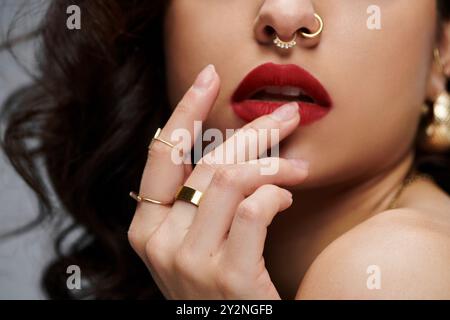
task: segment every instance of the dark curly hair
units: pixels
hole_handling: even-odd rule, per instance
[[[50,298],[145,299],[160,299],[164,298],[144,265],[128,244],[127,231],[135,209],[135,204],[127,195],[130,189],[138,189],[147,154],[147,145],[156,129],[164,124],[170,114],[166,92],[165,66],[163,46],[154,44],[163,42],[163,23],[168,0],[56,0],[51,2],[37,33],[42,47],[38,50],[39,70],[32,84],[15,92],[5,103],[1,117],[4,128],[1,144],[12,165],[37,195],[39,206],[39,217],[19,231],[24,231],[48,219],[60,222],[55,226],[58,231],[55,246],[58,255],[45,271],[43,278],[44,287]],[[437,156],[417,150],[416,166],[433,176],[443,189],[450,193],[450,154]],[[80,266],[88,285],[75,295],[66,286],[66,267],[74,264]],[[84,13],[82,30],[70,32],[65,28],[67,7],[76,3]],[[450,3],[445,0],[438,0],[441,21],[450,19]]]

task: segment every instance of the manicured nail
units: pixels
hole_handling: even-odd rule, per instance
[[[304,170],[308,170],[310,165],[308,161],[300,159],[289,159],[289,160],[292,164],[294,166],[297,168]]]
[[[288,121],[294,118],[298,113],[298,104],[294,102],[291,102],[276,109],[271,115],[272,118],[278,121]]]
[[[197,78],[194,83],[194,88],[205,91],[209,88],[213,81],[215,76],[215,67],[211,64],[210,64],[204,68],[197,77]]]

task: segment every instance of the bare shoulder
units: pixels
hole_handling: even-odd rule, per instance
[[[374,216],[343,235],[334,241],[316,258],[303,279],[297,294],[297,298],[302,299],[450,299],[450,201],[443,200],[439,209],[397,209],[385,211]]]

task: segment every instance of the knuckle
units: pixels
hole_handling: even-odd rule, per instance
[[[139,220],[134,217],[128,229],[127,236],[128,242],[131,247],[141,258],[145,258],[146,254],[146,247],[148,235],[149,233],[143,228],[139,222]]]
[[[284,189],[279,187],[278,186],[276,191],[279,199],[283,199],[284,200],[288,199],[288,194],[289,194],[286,189]]]
[[[234,166],[230,166],[226,167],[219,167],[215,172],[212,181],[212,183],[218,186],[225,187],[229,187],[235,185],[239,179],[239,170]]]
[[[130,228],[127,234],[128,242],[135,252],[139,252],[140,250],[145,244],[137,232],[130,227]]]
[[[286,197],[286,191],[282,188],[278,186],[274,185],[267,185],[262,187],[264,187],[264,192],[267,194],[271,194],[274,199],[276,200],[281,199],[285,199]]]
[[[236,217],[241,220],[247,222],[254,222],[259,221],[263,218],[261,213],[262,211],[259,205],[256,201],[246,200],[244,200],[239,206],[236,213]]]
[[[153,141],[153,142],[150,148],[149,149],[147,161],[148,163],[150,160],[150,159],[159,157],[164,156],[170,156],[172,149],[167,146],[164,144],[158,141]]]
[[[258,136],[258,134],[261,129],[262,128],[258,128],[255,123],[251,122],[239,130],[239,134],[243,137],[247,137]]]
[[[215,164],[211,156],[209,154],[207,155],[200,159],[202,160],[196,165],[204,171],[212,175],[210,176],[213,176],[216,171],[219,167],[219,166]]]
[[[182,247],[176,254],[174,260],[174,269],[177,274],[181,276],[186,280],[190,280],[194,282],[202,277],[198,275],[199,267],[199,259],[196,258],[188,248]]]
[[[161,238],[158,234],[154,234],[148,240],[145,245],[145,253],[147,258],[151,264],[162,263],[165,259],[166,254],[167,256],[167,251],[165,243],[162,237]]]
[[[283,121],[277,120],[270,114],[268,114],[264,116],[264,121],[269,123],[270,127],[276,129],[280,129],[282,126]]]
[[[256,125],[255,121],[251,121],[253,122],[250,122],[243,126],[239,131],[244,132],[255,130],[259,130],[258,129]]]
[[[191,91],[189,91],[186,95],[179,103],[176,108],[177,115],[178,114],[182,116],[184,115],[188,115],[193,112],[191,110],[190,103],[186,100],[190,100],[192,99],[191,95]]]
[[[176,252],[174,259],[174,267],[175,267],[177,271],[183,271],[183,270],[187,265],[189,262],[189,254],[187,250],[183,248]]]
[[[226,268],[217,273],[216,280],[216,285],[220,291],[225,293],[240,292],[243,281],[244,280],[241,274],[231,269],[227,268]]]
[[[275,185],[271,184],[264,184],[266,185],[262,185],[259,189],[259,191],[261,191],[265,193],[270,193],[279,194],[281,192],[281,188]]]

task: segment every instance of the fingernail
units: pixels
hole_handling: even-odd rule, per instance
[[[197,77],[197,78],[194,83],[194,88],[201,90],[207,90],[210,86],[214,79],[215,73],[215,67],[211,64],[210,64],[204,68]]]
[[[308,170],[310,165],[308,161],[300,159],[289,159],[289,160],[292,164],[294,166],[297,168],[304,170]]]
[[[272,118],[278,121],[287,121],[293,119],[298,113],[298,104],[294,102],[290,103],[282,106],[276,109],[271,115]]]

